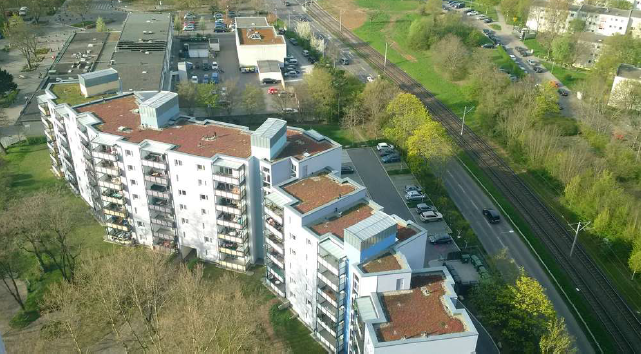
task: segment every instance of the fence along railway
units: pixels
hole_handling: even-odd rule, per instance
[[[313,18],[356,51],[371,65],[384,73],[403,90],[417,96],[425,105],[433,117],[443,125],[453,139],[480,167],[515,208],[528,224],[532,231],[544,244],[559,265],[582,294],[598,319],[609,333],[618,351],[627,353],[641,352],[641,321],[582,247],[579,244],[572,258],[568,258],[573,238],[564,223],[557,218],[483,139],[467,128],[462,136],[460,133],[461,119],[421,85],[393,63],[384,63],[384,56],[344,27],[340,28],[338,21],[314,2],[306,10]]]

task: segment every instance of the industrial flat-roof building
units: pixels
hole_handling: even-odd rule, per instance
[[[282,64],[287,52],[285,37],[278,34],[273,26],[269,26],[266,19],[261,17],[240,17],[235,18],[236,24],[236,43],[239,63],[240,67],[258,67],[258,61],[276,61]]]

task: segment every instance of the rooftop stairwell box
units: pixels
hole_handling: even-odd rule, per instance
[[[160,91],[147,98],[145,95],[139,95],[138,100],[141,125],[145,127],[157,129],[167,126],[171,120],[179,116],[179,106],[177,93],[166,91]]]
[[[114,93],[122,91],[120,78],[118,73],[114,68],[106,69],[78,75],[78,78],[81,92],[84,97],[89,97],[109,93]]]
[[[259,159],[273,160],[281,151],[287,141],[287,122],[283,120],[274,118],[268,118],[251,136],[251,147],[252,155]]]

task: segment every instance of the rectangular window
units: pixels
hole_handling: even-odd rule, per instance
[[[208,200],[208,196],[206,195],[201,194],[200,197],[201,200]]]
[[[137,226],[142,227],[144,225],[143,222],[139,221],[137,221]]]
[[[140,197],[136,194],[133,194],[132,196],[134,200],[138,199]]]
[[[137,209],[138,208],[134,207],[134,213],[137,214]]]
[[[137,184],[136,180],[131,179],[133,180],[129,181],[131,182],[131,185],[137,185]]]
[[[133,155],[131,150],[125,150],[125,155],[127,156],[131,156]]]
[[[175,166],[182,166],[182,161],[177,159],[175,159]]]
[[[199,179],[198,182],[198,186],[202,186],[203,184],[202,180]]]
[[[290,234],[290,238],[293,240],[296,240],[296,236],[294,234]]]
[[[127,166],[128,170],[129,171],[133,171],[134,170],[134,166],[130,165]]]
[[[201,213],[202,215],[206,215],[207,213],[206,209],[201,209]]]
[[[186,195],[186,191],[184,190],[179,190],[179,195],[187,196]]]
[[[296,255],[296,251],[292,248],[290,248],[290,254],[295,255]]]
[[[181,219],[181,223],[184,224],[188,224],[188,219],[182,218]]]
[[[197,164],[197,170],[205,170],[205,166],[203,165]]]
[[[182,204],[179,204],[180,211],[181,210],[185,210],[187,209],[186,205]]]
[[[307,240],[307,245],[311,245],[311,240],[307,239],[306,242]]]
[[[205,242],[209,243],[210,241],[211,243],[211,239],[208,237],[204,237]]]

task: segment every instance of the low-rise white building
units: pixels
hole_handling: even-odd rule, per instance
[[[617,70],[613,83],[608,103],[609,106],[632,110],[641,110],[641,96],[639,95],[641,92],[641,68],[626,64],[621,64]]]
[[[258,61],[277,61],[282,65],[283,61],[287,54],[287,49],[284,35],[278,35],[273,26],[269,26],[265,18],[255,17],[235,17],[236,27],[235,35],[239,64],[241,68],[254,67],[258,67]]]

